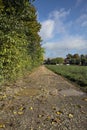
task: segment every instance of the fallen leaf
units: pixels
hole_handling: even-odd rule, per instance
[[[60,115],[60,114],[64,113],[61,111],[57,111],[56,114]]]
[[[22,115],[23,113],[23,111],[18,111],[18,115]]]
[[[82,110],[81,112],[84,114],[86,113]]]
[[[26,108],[22,106],[18,109],[21,111],[22,111]]]
[[[84,101],[87,101],[87,98],[84,98]]]
[[[47,121],[51,119],[51,116],[49,114],[46,119]]]
[[[50,115],[46,117],[49,119],[52,117]]]
[[[17,113],[17,111],[13,111],[13,114],[16,115]]]
[[[56,123],[53,121],[50,123],[53,125]]]
[[[41,116],[43,115],[38,115],[39,118],[43,117]]]
[[[7,95],[5,93],[3,96],[3,99],[7,97]]]
[[[0,95],[0,100],[2,100],[6,98],[7,96],[5,93],[4,95]]]
[[[42,127],[39,126],[38,128],[40,129]]]
[[[58,118],[56,118],[57,123],[60,123],[62,121]]]
[[[52,119],[51,122],[52,126],[53,125],[56,123],[58,123],[57,120],[58,119]]]
[[[5,124],[0,124],[0,128],[5,128]]]
[[[55,110],[56,110],[56,107],[53,106],[52,109]]]
[[[69,118],[73,118],[73,114],[69,114]]]
[[[32,130],[33,130],[33,128],[29,129]]]
[[[31,110],[33,110],[33,107],[28,108]]]

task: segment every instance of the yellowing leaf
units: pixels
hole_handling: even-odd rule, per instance
[[[32,128],[30,128],[30,130],[35,130]]]
[[[18,113],[15,111],[12,112],[16,115]]]
[[[51,124],[54,125],[56,123],[52,121]]]
[[[19,110],[22,111],[24,110],[24,107],[20,107]]]
[[[87,98],[82,99],[87,102]]]
[[[39,118],[43,117],[41,116],[43,115],[38,115]]]
[[[6,98],[7,97],[5,93],[3,96],[3,98]]]
[[[51,118],[50,114],[48,117],[47,115],[47,119],[51,119]]]
[[[84,101],[87,101],[87,98],[85,98]]]
[[[42,127],[39,126],[38,128],[40,129]]]
[[[69,118],[73,118],[73,114],[69,114]]]
[[[5,124],[0,124],[0,128],[5,128]]]
[[[21,115],[23,114],[23,111],[19,111],[18,114]]]
[[[56,107],[53,106],[52,109],[55,110],[56,110]]]
[[[60,115],[60,114],[64,113],[61,111],[57,111],[56,114]]]
[[[33,110],[33,107],[28,108],[31,110]]]
[[[56,123],[58,123],[57,119],[52,119],[51,124],[54,125]]]

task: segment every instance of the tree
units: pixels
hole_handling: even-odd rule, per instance
[[[75,54],[74,53],[73,58],[78,59],[80,58],[79,55],[80,54]]]
[[[70,54],[66,55],[67,60],[68,59],[70,59],[74,56],[71,54]]]
[[[10,80],[15,78],[19,75],[25,72],[25,70],[29,70],[33,67],[38,65],[42,63],[43,59],[43,49],[41,46],[40,41],[41,43],[41,38],[38,34],[38,31],[39,33],[41,26],[39,22],[38,24],[37,17],[37,16],[35,8],[31,3],[31,1],[25,0],[0,0],[1,5],[0,8],[1,8],[0,15],[0,77],[1,81],[4,80]]]
[[[87,55],[85,55],[81,54],[80,59],[81,57],[81,65],[87,65]]]
[[[47,64],[60,64],[64,63],[64,59],[62,57],[59,57],[55,58],[51,58],[53,59],[48,58],[45,62]]]

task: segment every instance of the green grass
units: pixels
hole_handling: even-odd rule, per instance
[[[61,75],[66,78],[70,80],[79,85],[81,86],[79,87],[83,88],[81,89],[87,92],[87,66],[73,66],[69,65],[71,66],[62,65],[56,66],[58,65],[46,65],[47,68],[60,75]]]

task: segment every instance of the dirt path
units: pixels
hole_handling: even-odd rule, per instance
[[[87,130],[87,108],[86,110],[87,104],[87,95],[71,84],[64,80],[61,76],[57,75],[49,70],[43,66],[41,67],[30,75],[26,75],[26,77],[22,80],[21,80],[14,84],[13,89],[10,85],[6,87],[3,91],[0,91],[0,130]]]

